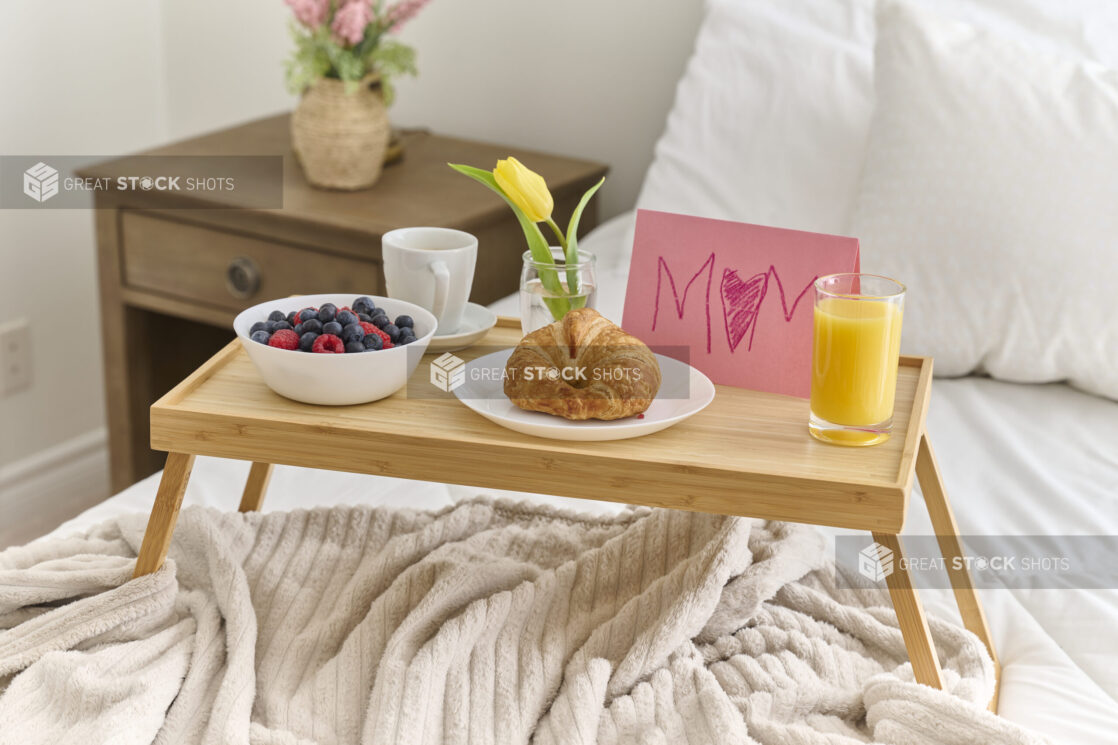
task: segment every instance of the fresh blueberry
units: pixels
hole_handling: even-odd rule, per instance
[[[356,321],[343,327],[341,334],[342,340],[346,342],[357,341],[361,341],[364,337],[366,335],[364,330]]]
[[[345,344],[345,353],[356,353],[365,352],[366,349],[362,341],[354,340],[355,341],[350,341]]]
[[[274,323],[273,333],[280,330],[285,329],[290,329],[293,327],[285,320],[281,320]]]
[[[380,329],[389,336],[392,342],[396,343],[400,337],[400,329],[393,324],[389,324]]]
[[[318,338],[319,334],[312,331],[306,331],[300,336],[299,349],[305,352],[311,352],[314,341]]]
[[[363,343],[364,347],[368,350],[380,350],[383,346],[383,339],[377,334],[371,333],[364,336]]]
[[[256,330],[251,335],[251,340],[262,344],[268,344],[271,335],[265,330]]]
[[[386,314],[381,313],[372,316],[372,321],[373,325],[380,329],[384,330],[384,327],[390,324],[390,320],[388,318]]]
[[[300,320],[303,322],[313,319],[317,319],[317,311],[311,308],[307,308],[300,311],[299,316]]]
[[[292,311],[286,316],[285,320],[293,327],[299,322],[296,311]]]
[[[375,307],[374,301],[369,296],[362,296],[355,299],[351,307],[355,312],[359,313],[363,312],[367,313]]]
[[[274,310],[269,314],[268,319],[270,321],[282,321],[286,320],[286,316],[283,312],[278,310]]]
[[[402,346],[407,345],[418,340],[414,335],[408,335],[406,336],[402,336],[396,343],[397,346]]]
[[[319,309],[317,316],[320,321],[325,324],[334,320],[337,313],[337,309],[335,305],[331,303],[324,303]]]
[[[297,335],[301,337],[305,330],[302,323],[297,323],[293,329]]]
[[[277,321],[268,320],[270,321],[265,322],[265,329],[269,334],[273,333],[276,329]]]
[[[311,317],[311,318],[304,320],[301,325],[303,328],[304,333],[309,332],[313,332],[317,334],[321,334],[323,330],[323,323],[316,318],[318,317]]]
[[[400,315],[395,320],[394,325],[402,329],[405,328],[414,328],[414,320],[409,315]]]
[[[358,316],[351,311],[343,310],[337,313],[335,320],[344,327],[358,322]]]
[[[323,334],[331,334],[337,336],[341,335],[343,328],[341,324],[335,321],[323,322],[322,330]]]
[[[266,330],[266,322],[262,321],[253,324],[250,330],[250,336],[258,331],[262,331]]]
[[[371,323],[372,319],[373,318],[366,313],[360,312],[357,314],[359,320],[367,323]]]

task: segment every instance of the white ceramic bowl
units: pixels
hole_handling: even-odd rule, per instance
[[[282,396],[305,403],[325,405],[349,405],[369,402],[387,397],[403,387],[415,369],[437,327],[436,317],[422,307],[404,301],[369,295],[379,308],[384,308],[391,319],[407,314],[413,318],[416,341],[404,346],[357,354],[319,354],[275,348],[251,340],[249,333],[253,323],[266,320],[271,311],[278,310],[285,314],[311,306],[318,307],[329,302],[339,307],[350,306],[360,294],[316,294],[279,299],[261,303],[243,311],[234,319],[234,329],[248,355],[268,387]]]

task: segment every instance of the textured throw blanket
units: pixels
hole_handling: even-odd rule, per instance
[[[809,528],[673,511],[636,509],[615,517],[587,516],[546,507],[476,499],[434,513],[358,507],[247,515],[194,508],[183,510],[166,566],[151,576],[130,580],[146,517],[130,516],[68,539],[47,539],[0,554],[0,742],[25,745],[187,743],[296,745],[314,743],[772,743],[1034,743],[1038,739],[983,710],[993,690],[993,665],[978,640],[963,629],[931,620],[949,690],[941,692],[914,683],[895,617],[884,593],[837,589],[818,534]]]

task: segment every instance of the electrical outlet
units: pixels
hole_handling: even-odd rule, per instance
[[[19,319],[0,325],[0,395],[5,396],[30,387],[32,382],[30,335],[29,325],[26,319]]]

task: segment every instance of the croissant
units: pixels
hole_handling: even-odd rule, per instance
[[[645,344],[590,308],[569,311],[561,320],[526,335],[514,350],[505,367],[504,392],[515,405],[522,409],[552,414],[572,420],[615,420],[644,412],[651,404],[661,384],[661,371],[654,355]]]

